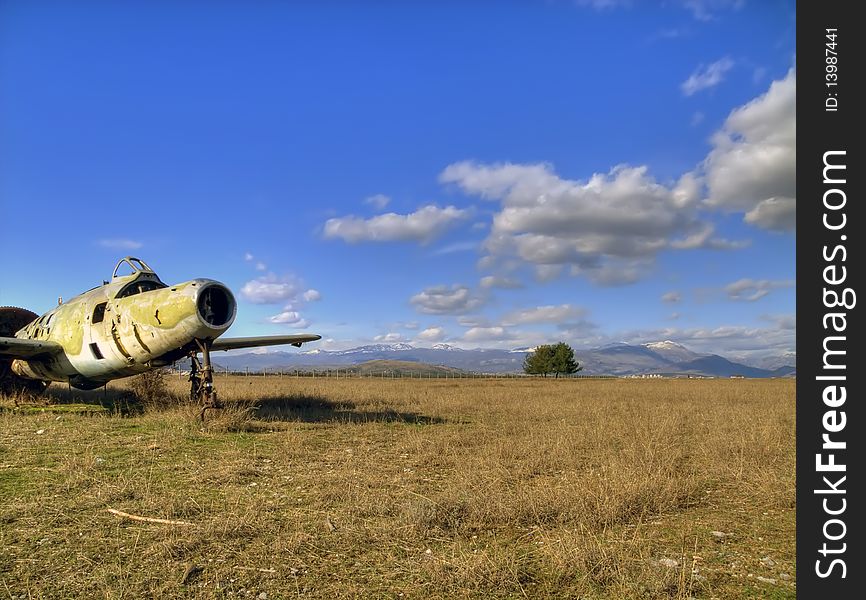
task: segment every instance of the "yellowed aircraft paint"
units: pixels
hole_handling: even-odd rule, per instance
[[[110,281],[61,304],[25,325],[11,336],[0,337],[0,360],[11,361],[6,377],[12,376],[31,381],[66,382],[83,389],[92,389],[114,379],[130,376],[167,365],[200,349],[198,342],[206,342],[211,351],[268,345],[291,344],[296,346],[321,338],[310,334],[226,339],[218,339],[232,324],[236,316],[237,304],[230,290],[220,282],[208,279],[195,279],[172,286],[165,285],[147,264],[135,257],[125,257],[119,261]],[[130,270],[129,274],[118,274],[122,267]]]

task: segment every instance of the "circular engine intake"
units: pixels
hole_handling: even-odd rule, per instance
[[[228,288],[218,284],[210,284],[203,288],[199,293],[197,301],[197,308],[200,318],[208,325],[215,328],[226,328],[232,323],[235,315],[236,306],[234,298]]]

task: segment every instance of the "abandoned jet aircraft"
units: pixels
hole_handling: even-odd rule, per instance
[[[112,380],[142,373],[152,369],[167,366],[184,357],[191,358],[191,397],[202,402],[203,410],[217,406],[210,356],[211,351],[285,344],[298,346],[321,338],[310,334],[253,337],[219,338],[234,322],[237,306],[231,291],[222,283],[208,279],[195,279],[172,286],[167,286],[143,260],[126,256],[118,262],[110,280],[57,306],[41,316],[22,308],[0,306],[0,390],[21,389],[40,392],[51,382],[66,382],[79,389],[95,389]]]

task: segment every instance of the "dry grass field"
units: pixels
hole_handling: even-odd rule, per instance
[[[14,406],[11,398],[0,402],[0,598],[249,598],[794,598],[795,550],[794,381],[783,380],[409,380],[218,377],[218,390],[230,406],[201,428],[194,408],[177,407],[134,414],[79,414],[60,407]],[[148,523],[115,516],[108,508],[142,516],[184,521],[190,524]],[[47,397],[68,401],[66,391],[50,389]],[[99,400],[102,391],[78,395]],[[170,383],[181,395],[185,382]],[[118,383],[108,394],[122,395]]]

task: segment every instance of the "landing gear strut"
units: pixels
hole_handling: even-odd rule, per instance
[[[217,398],[217,394],[213,387],[213,371],[210,358],[211,341],[195,339],[198,349],[190,351],[191,366],[189,380],[191,384],[190,395],[190,400],[201,405],[200,420],[204,422],[206,410],[222,408]],[[198,357],[199,352],[201,353],[201,361]]]

